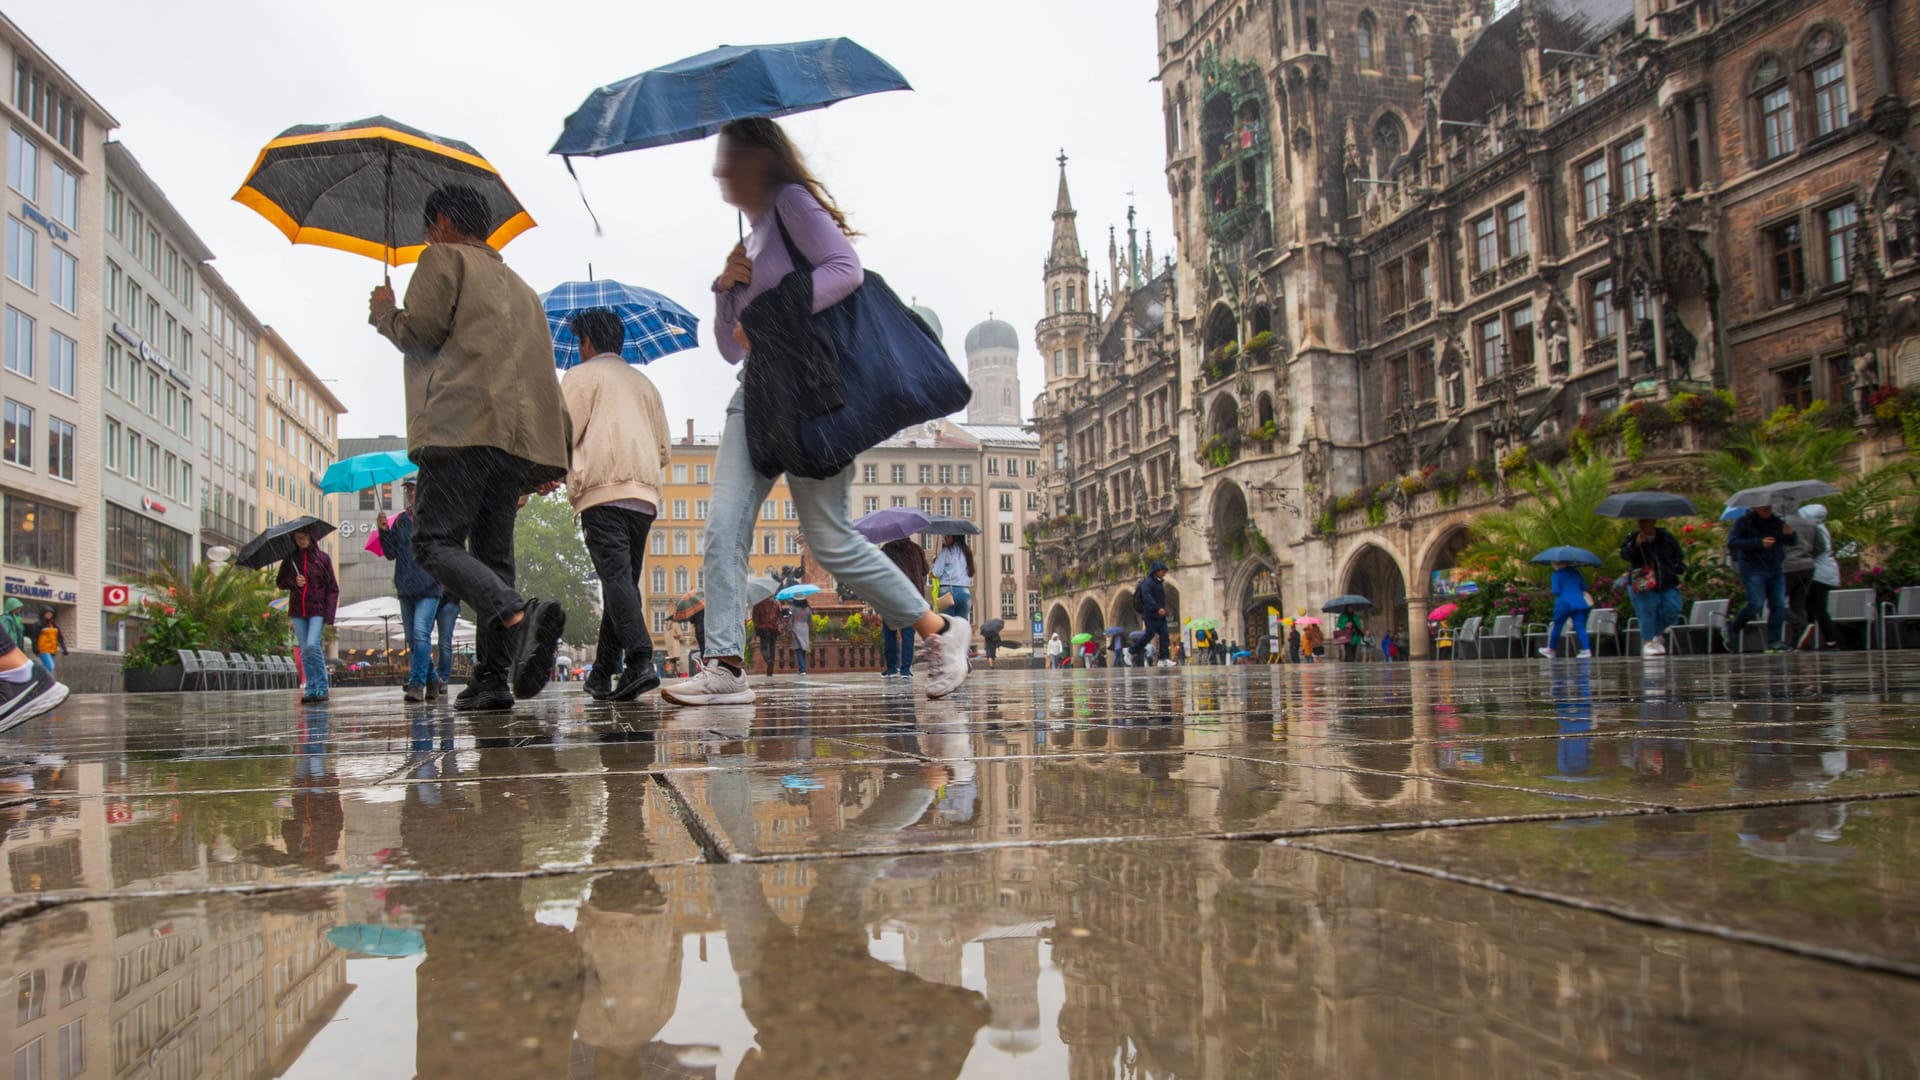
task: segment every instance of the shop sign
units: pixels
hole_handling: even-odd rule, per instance
[[[56,586],[45,574],[32,581],[22,577],[7,575],[2,583],[4,594],[27,599],[72,604],[77,604],[77,591]]]
[[[143,496],[142,501],[143,508],[151,512],[162,514],[167,513],[168,509],[165,505],[148,496]]]
[[[102,603],[104,607],[113,608],[128,606],[131,598],[129,586],[124,585],[105,585],[102,592]]]

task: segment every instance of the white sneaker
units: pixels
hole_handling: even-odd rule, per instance
[[[1659,638],[1642,642],[1642,656],[1664,656],[1667,651],[1663,642]]]
[[[1591,650],[1583,650],[1578,653],[1578,659],[1589,659],[1593,658],[1593,654]]]
[[[929,639],[922,639],[921,646],[925,654],[929,671],[929,681],[926,692],[929,699],[944,698],[957,690],[967,677],[970,667],[967,653],[970,644],[972,631],[966,620],[949,616],[947,629]]]
[[[1543,658],[1551,660],[1557,658],[1553,648],[1543,647],[1537,650],[1538,654]]]
[[[689,706],[749,704],[756,700],[756,694],[749,686],[744,673],[733,674],[716,661],[703,661],[697,673],[690,679],[664,687],[660,691],[662,699],[678,705]]]

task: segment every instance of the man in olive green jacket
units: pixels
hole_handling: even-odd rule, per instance
[[[407,287],[405,308],[397,307],[390,287],[376,287],[370,299],[370,322],[404,353],[409,456],[419,466],[414,547],[417,560],[449,593],[478,612],[480,631],[474,675],[455,707],[475,712],[511,708],[514,698],[533,697],[548,683],[566,614],[553,602],[523,599],[515,590],[514,523],[521,497],[567,475],[571,427],[555,372],[551,338],[540,299],[483,239],[489,233],[485,200],[471,188],[452,184],[433,193],[426,202],[427,246]]]

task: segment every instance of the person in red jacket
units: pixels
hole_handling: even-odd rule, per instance
[[[283,561],[278,572],[277,585],[289,591],[289,612],[306,677],[306,690],[301,699],[304,704],[327,701],[329,689],[323,637],[325,626],[333,622],[338,602],[339,588],[331,558],[318,545],[311,530],[294,534],[296,550]]]

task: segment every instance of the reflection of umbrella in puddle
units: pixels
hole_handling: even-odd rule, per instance
[[[419,930],[389,927],[376,924],[348,924],[328,929],[326,936],[330,944],[345,951],[371,957],[395,958],[417,955],[425,952],[424,938]]]
[[[823,790],[825,786],[823,782],[811,776],[795,774],[788,774],[781,777],[781,786],[786,789],[794,791],[814,791]]]
[[[1740,833],[1739,838],[1742,848],[1759,857],[1784,864],[1805,866],[1842,864],[1853,860],[1855,853],[1853,849],[1822,841],[1811,835],[1798,834],[1781,840],[1768,839],[1749,833]]]

